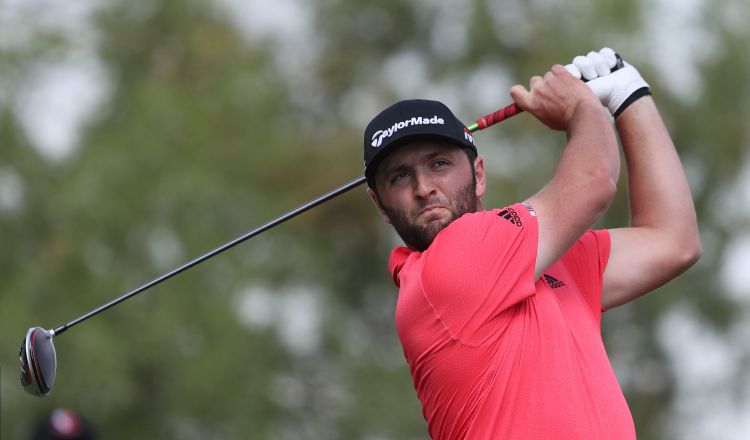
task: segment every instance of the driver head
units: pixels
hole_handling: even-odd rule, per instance
[[[50,392],[55,380],[56,368],[56,353],[52,342],[53,332],[45,330],[39,327],[34,327],[29,329],[23,341],[20,350],[20,381],[25,390],[31,394],[37,396],[45,396]]]

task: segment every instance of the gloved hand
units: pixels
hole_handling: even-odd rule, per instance
[[[572,63],[565,66],[568,71],[574,76],[585,81],[599,99],[602,104],[609,109],[610,113],[616,118],[633,102],[642,97],[651,94],[650,87],[633,66],[625,62],[611,49],[606,47],[597,52],[591,51],[585,56],[578,56],[574,58]]]

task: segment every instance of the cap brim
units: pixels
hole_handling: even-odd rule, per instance
[[[380,150],[378,154],[371,160],[365,170],[365,176],[370,187],[374,189],[375,185],[374,177],[377,169],[383,160],[395,150],[409,143],[421,140],[432,140],[447,141],[463,148],[470,148],[476,151],[475,145],[468,144],[459,140],[454,137],[432,132],[413,132],[396,139],[390,142]]]

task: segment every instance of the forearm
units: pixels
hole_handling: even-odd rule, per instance
[[[662,120],[651,96],[638,99],[615,120],[623,147],[629,178],[629,195],[631,214],[631,227],[646,228],[658,233],[659,237],[699,253],[700,247],[696,215],[690,189],[679,157],[668,132]]]
[[[576,111],[577,117],[573,118],[567,130],[568,141],[557,166],[554,180],[561,180],[563,185],[587,185],[591,183],[604,183],[614,191],[618,180],[620,169],[620,159],[615,134],[609,119],[601,106],[579,105]],[[582,177],[587,175],[592,181]],[[595,191],[596,187],[587,189]]]

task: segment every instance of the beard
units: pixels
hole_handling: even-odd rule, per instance
[[[438,233],[452,222],[466,213],[475,212],[477,204],[475,190],[477,181],[473,181],[460,188],[446,200],[436,197],[421,201],[410,213],[403,210],[392,209],[383,205],[383,209],[389,217],[392,225],[398,234],[409,248],[422,252],[428,248]],[[417,224],[413,219],[417,219],[422,210],[432,205],[439,205],[447,209],[451,213],[447,218],[428,221],[426,224]]]

